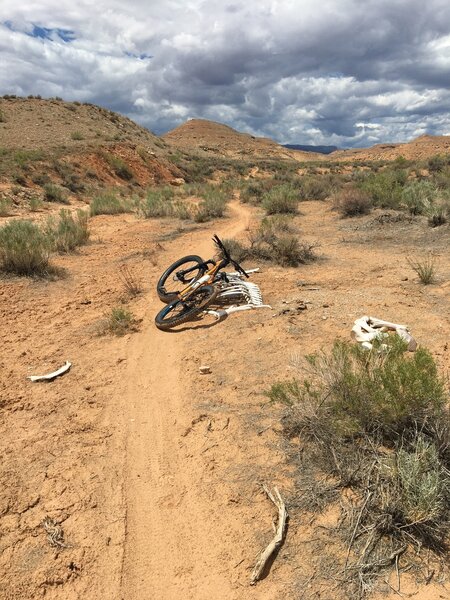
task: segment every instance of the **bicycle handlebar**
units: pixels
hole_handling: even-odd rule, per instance
[[[233,259],[221,240],[215,233],[212,239],[222,253],[225,259],[235,267],[235,269],[249,279],[249,275],[247,273],[239,263]]]

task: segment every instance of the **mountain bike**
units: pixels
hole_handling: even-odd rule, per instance
[[[197,255],[191,255],[181,258],[170,266],[162,275],[157,284],[157,292],[160,300],[167,304],[155,317],[155,325],[163,331],[167,331],[191,319],[204,310],[216,299],[221,290],[221,283],[228,283],[227,274],[221,271],[231,263],[237,272],[248,278],[248,274],[238,262],[234,260],[218,236],[214,235],[213,240],[218,250],[218,254],[216,258],[205,261]]]

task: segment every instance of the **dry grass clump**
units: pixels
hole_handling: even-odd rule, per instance
[[[68,204],[69,202],[67,196],[67,192],[61,187],[52,183],[46,183],[43,187],[45,200],[49,202],[55,202],[59,203]]]
[[[430,253],[422,258],[408,258],[407,261],[411,268],[415,271],[418,276],[421,283],[428,285],[434,283],[436,278],[436,261],[434,256]]]
[[[145,198],[138,203],[138,211],[141,216],[145,218],[161,218],[173,216],[173,205],[174,193],[173,189],[168,186],[157,188],[148,190]]]
[[[342,189],[335,194],[333,198],[333,208],[339,212],[342,217],[352,217],[369,214],[372,208],[372,202],[368,194],[362,190],[352,187]]]
[[[115,193],[109,190],[109,192],[105,192],[96,196],[91,200],[90,207],[90,212],[91,216],[106,214],[112,215],[117,214],[128,213],[132,211],[131,201],[120,197]]]
[[[437,195],[437,189],[431,182],[424,180],[413,180],[404,187],[402,191],[402,201],[408,211],[412,215],[420,215],[425,214],[428,209],[433,205]]]
[[[238,262],[247,259],[262,260],[286,267],[290,266],[294,267],[311,262],[317,259],[315,251],[317,243],[308,243],[300,241],[296,227],[292,223],[292,219],[286,215],[278,215],[264,217],[257,229],[249,232],[249,245],[245,245],[233,239],[225,240],[226,246],[232,255]]]
[[[89,216],[87,212],[80,210],[75,215],[67,210],[62,209],[57,220],[50,218],[46,224],[45,232],[50,242],[52,248],[58,252],[65,253],[71,252],[81,245],[85,245],[88,241],[90,236],[88,221]]]
[[[0,217],[5,217],[10,215],[10,214],[12,203],[8,198],[0,198]]]
[[[128,265],[124,264],[120,266],[119,275],[122,282],[127,295],[134,297],[138,296],[142,291],[142,283],[135,275]]]
[[[119,336],[125,335],[127,333],[137,330],[137,323],[133,313],[123,306],[114,306],[109,313],[106,313],[101,333],[108,333]]]
[[[49,238],[34,222],[27,220],[15,220],[9,222],[0,228],[0,266],[1,270],[21,275],[42,275],[48,272],[51,249],[51,243]]]
[[[298,191],[289,184],[277,185],[271,189],[263,196],[261,204],[268,215],[281,214],[296,214],[298,210],[299,196]]]
[[[299,196],[300,200],[324,200],[332,194],[333,188],[332,184],[329,178],[323,175],[321,176],[308,176],[298,179]]]
[[[420,551],[425,548],[438,557],[445,553],[450,519],[450,429],[448,423],[448,395],[433,358],[426,349],[420,348],[412,355],[405,355],[406,345],[396,335],[386,341],[387,348],[376,343],[370,352],[355,344],[337,340],[330,352],[307,357],[307,369],[301,369],[301,377],[288,381],[274,383],[267,394],[272,401],[282,402],[286,407],[282,423],[287,439],[298,438],[302,448],[298,473],[298,490],[294,503],[303,510],[319,512],[331,504],[339,508],[340,516],[334,534],[346,544],[345,558],[334,557],[339,564],[340,580],[357,598],[374,588],[380,573],[399,566],[410,569],[426,558]]]
[[[223,217],[226,208],[227,198],[225,191],[212,185],[211,187],[206,188],[202,194],[202,199],[197,210],[193,212],[193,217],[196,222],[202,223],[215,218],[219,218]]]

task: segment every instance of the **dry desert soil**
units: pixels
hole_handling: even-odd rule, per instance
[[[77,253],[56,260],[67,274],[55,281],[10,277],[0,279],[2,335],[1,372],[1,423],[0,550],[2,599],[74,599],[173,600],[182,598],[228,600],[318,597],[339,598],[339,590],[322,576],[317,548],[326,547],[327,529],[317,530],[313,539],[310,519],[292,506],[287,538],[266,578],[252,588],[248,583],[257,555],[271,538],[274,511],[260,484],[276,485],[288,499],[293,469],[286,461],[279,432],[279,409],[267,403],[264,392],[274,380],[290,377],[290,355],[304,355],[328,346],[337,337],[348,339],[354,319],[366,314],[409,325],[416,339],[431,350],[442,370],[449,372],[448,311],[449,288],[448,229],[432,229],[418,220],[390,223],[371,215],[343,221],[322,202],[302,202],[299,223],[303,239],[321,241],[320,260],[296,269],[263,265],[254,277],[271,309],[235,314],[217,325],[210,316],[166,334],[156,329],[152,321],[160,306],[154,287],[161,270],[183,254],[212,255],[211,234],[245,239],[247,227],[260,217],[258,210],[233,200],[229,205],[227,219],[183,228],[171,220],[139,220],[134,215],[101,216],[91,219],[92,241]],[[124,263],[142,283],[142,294],[128,302],[138,321],[136,330],[121,337],[97,334],[105,313],[127,295],[118,273]],[[426,245],[439,257],[439,277],[435,285],[421,286],[405,258]],[[26,376],[54,370],[66,360],[73,362],[70,372],[50,383],[31,383]],[[448,598],[448,588],[434,583],[417,589],[416,599]],[[47,516],[63,530],[62,546],[52,545],[42,523]],[[210,365],[211,374],[199,374],[200,365]]]

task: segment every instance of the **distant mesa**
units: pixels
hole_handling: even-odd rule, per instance
[[[231,158],[243,158],[302,160],[312,160],[311,153],[294,152],[270,139],[239,132],[227,125],[203,119],[191,119],[173,130],[168,132],[162,136],[165,142],[182,150],[195,150],[201,154]]]
[[[283,147],[293,150],[298,150],[308,152],[318,153],[325,154],[329,154],[340,149],[336,146],[316,145],[287,144],[284,144]]]

